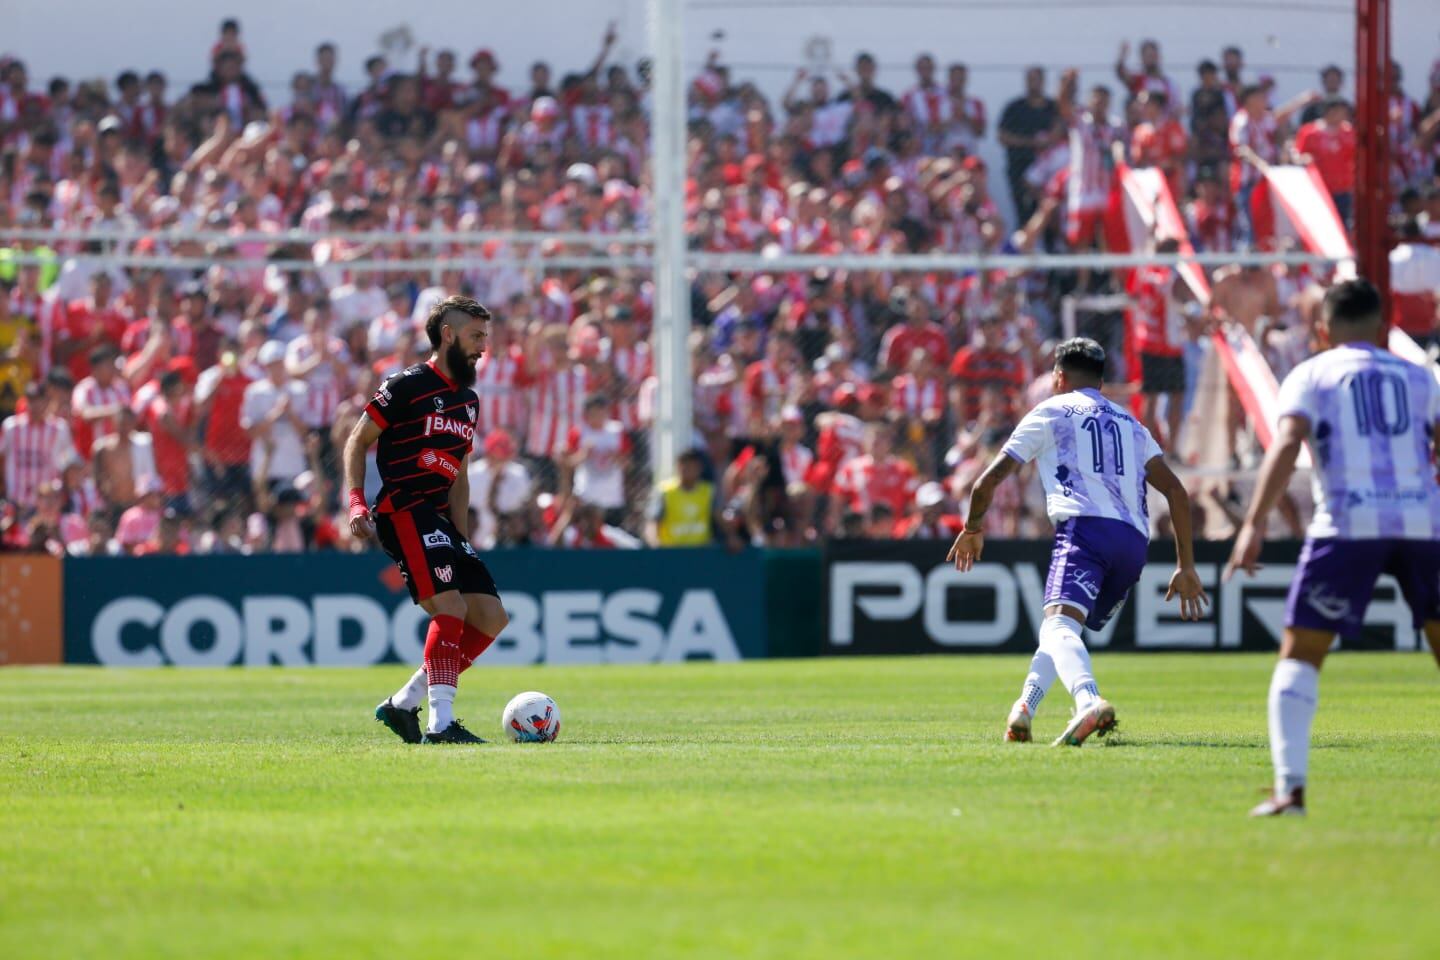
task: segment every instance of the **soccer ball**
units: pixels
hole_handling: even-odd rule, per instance
[[[506,734],[515,742],[553,742],[559,737],[561,720],[559,708],[553,699],[543,693],[531,691],[518,694],[506,706],[502,715],[502,726]]]

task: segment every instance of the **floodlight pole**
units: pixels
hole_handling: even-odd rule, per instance
[[[1356,41],[1356,175],[1353,214],[1358,272],[1377,286],[1388,312],[1390,300],[1389,231],[1391,148],[1389,136],[1390,112],[1391,13],[1389,0],[1357,0]]]
[[[686,279],[685,190],[686,115],[683,70],[682,0],[649,0],[650,47],[652,52],[651,185],[654,242],[653,275],[655,294],[653,345],[658,390],[654,431],[653,465],[657,483],[674,475],[678,455],[690,445],[693,432],[693,389],[688,343],[691,324],[689,287]]]

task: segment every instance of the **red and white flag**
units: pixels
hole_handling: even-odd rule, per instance
[[[1279,415],[1279,383],[1253,338],[1238,324],[1229,323],[1214,332],[1213,337],[1218,356],[1262,447],[1268,449],[1273,442],[1275,425]],[[1296,467],[1309,468],[1311,464],[1308,448],[1302,448]]]
[[[1163,171],[1157,168],[1133,168],[1122,164],[1117,170],[1116,185],[1112,191],[1108,216],[1107,241],[1112,252],[1153,252],[1155,242],[1166,239],[1177,240],[1180,254],[1192,256],[1195,252]],[[1208,305],[1210,298],[1210,286],[1202,268],[1192,263],[1184,263],[1177,269],[1199,303]]]
[[[1353,274],[1354,251],[1330,194],[1313,165],[1272,165],[1265,168],[1263,180],[1250,199],[1257,240],[1272,249],[1280,238],[1288,238],[1297,241],[1306,251],[1336,259],[1338,272]]]

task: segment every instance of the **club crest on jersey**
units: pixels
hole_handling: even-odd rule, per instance
[[[464,409],[468,420],[473,424],[477,418],[477,408],[473,405],[466,405]]]
[[[453,580],[453,565],[445,565],[447,566],[433,568],[436,577],[440,582],[448,584]]]
[[[444,401],[442,397],[436,396],[434,399],[434,405],[438,411],[442,411],[444,408]]]
[[[424,536],[423,540],[425,547],[446,547],[450,546],[451,542],[447,535],[443,532],[437,530]]]
[[[446,433],[462,437],[468,441],[473,441],[474,429],[473,424],[455,417],[448,417],[441,414],[426,415],[424,422],[424,435],[429,436],[439,433]]]

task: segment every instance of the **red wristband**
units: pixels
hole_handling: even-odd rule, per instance
[[[368,515],[368,507],[365,500],[363,489],[357,487],[350,490],[348,495],[349,507],[349,515],[352,519],[358,516],[363,516]]]

